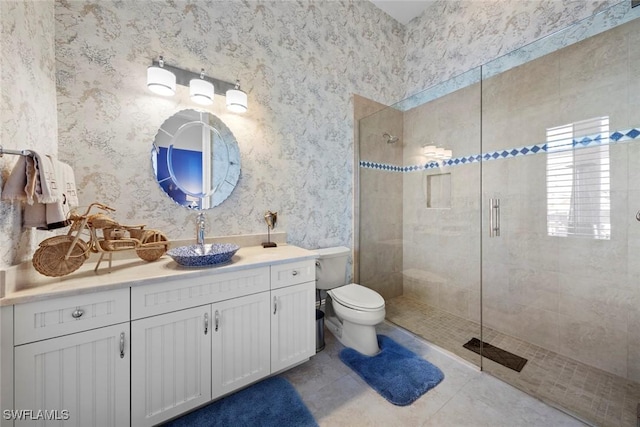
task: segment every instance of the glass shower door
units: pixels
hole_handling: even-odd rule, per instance
[[[466,73],[369,116],[359,121],[359,222],[358,233],[359,283],[378,291],[385,299],[388,320],[473,363],[480,367],[480,355],[463,347],[473,337],[480,337],[480,124],[480,68]]]
[[[495,71],[514,58],[503,58],[483,68],[482,95],[482,266],[483,370],[545,401],[597,425],[635,425],[635,409],[640,399],[639,269],[635,251],[639,246],[640,226],[634,215],[640,206],[638,172],[640,164],[640,116],[636,92],[640,87],[640,20],[636,20],[502,72]]]

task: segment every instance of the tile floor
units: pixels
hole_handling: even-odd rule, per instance
[[[621,426],[636,427],[638,423],[637,416],[637,408],[640,401],[640,384],[635,383],[545,349],[487,328],[484,329],[483,341],[528,359],[527,363],[520,373],[504,367],[487,359],[483,360],[483,370],[544,401],[562,408],[593,425],[608,427]],[[387,301],[386,308],[388,320],[424,338],[430,342],[459,356],[479,367],[480,361],[478,355],[461,346],[474,336],[479,338],[480,329],[479,325],[404,296],[400,296]]]
[[[378,326],[378,333],[386,335],[438,366],[445,373],[445,380],[409,406],[401,407],[392,405],[371,388],[354,372],[340,361],[339,353],[343,346],[325,329],[326,348],[305,363],[282,374],[294,385],[321,427],[360,426],[444,426],[448,427],[463,426],[525,426],[529,427],[544,426],[583,426],[584,424],[513,387],[477,369],[460,358],[437,347],[393,324],[386,322]]]

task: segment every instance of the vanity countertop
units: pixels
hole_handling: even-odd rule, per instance
[[[181,267],[167,255],[154,262],[147,262],[138,258],[114,260],[109,273],[108,261],[103,261],[98,271],[94,272],[95,262],[87,262],[78,270],[66,276],[57,278],[45,277],[36,272],[30,264],[20,266],[11,271],[3,271],[1,279],[7,292],[0,300],[0,306],[5,306],[59,297],[158,283],[168,278],[182,278],[186,279],[271,265],[314,259],[318,256],[316,252],[290,245],[281,245],[275,248],[264,248],[260,246],[243,247],[238,250],[230,262],[223,265],[200,268]],[[19,283],[29,281],[33,279],[33,284]]]

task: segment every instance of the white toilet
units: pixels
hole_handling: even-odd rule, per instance
[[[373,356],[380,351],[377,341],[375,326],[383,321],[385,317],[385,302],[382,296],[376,292],[358,284],[346,284],[346,270],[350,249],[345,247],[336,247],[317,250],[319,257],[316,263],[316,289],[327,291],[327,295],[325,311],[325,323],[330,332],[344,345],[352,348],[365,355]]]

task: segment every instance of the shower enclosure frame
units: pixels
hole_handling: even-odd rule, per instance
[[[513,159],[521,164],[526,164],[533,161],[540,163],[540,160],[547,156],[538,153],[537,157],[527,153],[523,154],[522,152],[511,154],[510,151],[515,150],[522,150],[522,148],[539,146],[541,149],[545,142],[544,137],[540,138],[534,143],[511,144],[514,146],[504,147],[494,147],[486,141],[487,135],[491,130],[486,126],[488,118],[482,114],[491,115],[490,109],[485,98],[489,93],[490,88],[489,83],[491,78],[503,72],[516,68],[520,65],[526,64],[540,58],[560,50],[557,40],[559,38],[564,45],[560,47],[572,46],[582,42],[582,41],[571,40],[570,36],[563,36],[563,34],[571,34],[575,26],[548,37],[551,42],[548,47],[544,47],[536,53],[536,45],[541,44],[541,41],[537,41],[517,51],[500,58],[482,66],[479,72],[481,77],[475,82],[479,85],[480,99],[481,104],[479,117],[480,127],[480,137],[477,155],[483,157],[488,156],[498,156],[478,162],[480,171],[479,189],[477,199],[479,206],[479,213],[477,218],[479,254],[479,272],[480,282],[478,286],[479,296],[479,312],[478,314],[480,323],[479,338],[485,340],[485,322],[494,315],[489,311],[489,318],[486,317],[485,308],[487,301],[485,298],[485,292],[491,292],[491,286],[485,289],[485,284],[492,282],[487,275],[490,275],[494,265],[487,265],[494,259],[490,249],[484,246],[492,244],[493,237],[489,237],[490,233],[496,233],[494,224],[490,220],[492,216],[497,221],[497,215],[500,215],[500,210],[508,210],[513,208],[514,204],[512,200],[505,199],[504,197],[508,191],[498,189],[496,192],[496,187],[490,183],[491,179],[505,177],[504,173],[497,173],[496,175],[492,169],[497,168],[502,168],[506,163],[500,164],[502,151],[508,152],[504,157]],[[360,259],[362,249],[360,243],[362,237],[360,228],[361,226],[361,215],[365,215],[368,211],[362,210],[360,205],[361,191],[361,173],[372,168],[386,166],[384,160],[365,158],[361,158],[361,139],[366,131],[360,128],[366,125],[366,118],[373,116],[365,114],[361,114],[359,118],[356,114],[356,122],[358,125],[354,127],[355,138],[354,149],[355,166],[354,167],[354,196],[355,194],[354,219],[355,223],[354,230],[354,281],[362,284],[367,285],[366,281],[360,273],[361,266]],[[430,96],[424,96],[427,91],[397,104],[393,108],[407,111],[422,104]],[[610,28],[603,28],[595,32],[602,33],[607,32],[623,26],[624,24],[634,20],[638,22],[637,18],[640,14],[636,10],[628,13],[624,13],[622,18],[618,17],[619,21]],[[610,135],[617,131],[623,131],[628,127],[633,128],[640,125],[640,119],[630,119],[625,122],[618,122],[612,125]],[[384,107],[370,103],[365,100],[360,99],[360,113],[365,110],[364,104],[371,110],[378,111],[377,117],[384,113]],[[512,232],[509,228],[510,217],[509,216],[510,212],[502,212],[503,228],[507,232],[500,237],[496,236],[497,239],[509,237]],[[489,362],[489,367],[483,357],[475,364],[481,369],[500,377],[492,366],[493,362]],[[588,31],[592,31],[599,26],[592,23],[598,22],[599,17],[604,19],[605,13],[586,19]],[[465,74],[467,74],[467,80],[473,84],[473,78],[469,78],[468,72],[451,80],[455,81],[465,80]],[[406,162],[408,156],[405,156],[400,166],[404,168],[412,166],[415,163]],[[627,150],[626,145],[623,146],[624,140],[617,144],[615,149],[619,151],[617,147],[622,147],[621,150]],[[528,60],[518,64],[517,62],[524,52],[525,57],[529,58]],[[492,199],[499,199],[503,200],[498,209]],[[381,133],[378,142],[381,145],[386,145]],[[638,148],[633,144],[628,144],[628,150],[635,150]],[[568,248],[566,240],[559,245],[565,250]],[[620,159],[625,153],[613,153]],[[527,252],[517,248],[518,254]],[[557,404],[562,410],[567,410],[567,408]],[[589,34],[589,37],[584,37],[584,41],[595,34]],[[545,398],[543,398],[553,405],[555,403]],[[568,408],[569,412],[575,413],[572,408]],[[564,122],[558,121],[556,125],[564,124]],[[363,163],[370,163],[374,166],[367,166]],[[454,158],[459,157],[454,150]],[[490,331],[489,338],[493,335],[493,331]],[[537,169],[540,170],[540,165],[536,165]],[[616,4],[613,8],[622,6]],[[559,114],[558,120],[561,120],[561,114]],[[438,92],[437,88],[432,92]],[[526,165],[523,170],[529,168]],[[631,375],[639,375],[632,372]],[[402,173],[409,173],[403,170]],[[401,137],[400,142],[404,142]],[[509,147],[509,151],[504,149]],[[406,238],[403,233],[402,238]],[[526,279],[522,282],[526,284]],[[381,289],[376,289],[379,293]],[[614,192],[618,189],[612,189]],[[358,104],[354,101],[354,105]],[[526,246],[525,242],[522,246]],[[492,174],[496,176],[491,177]]]

